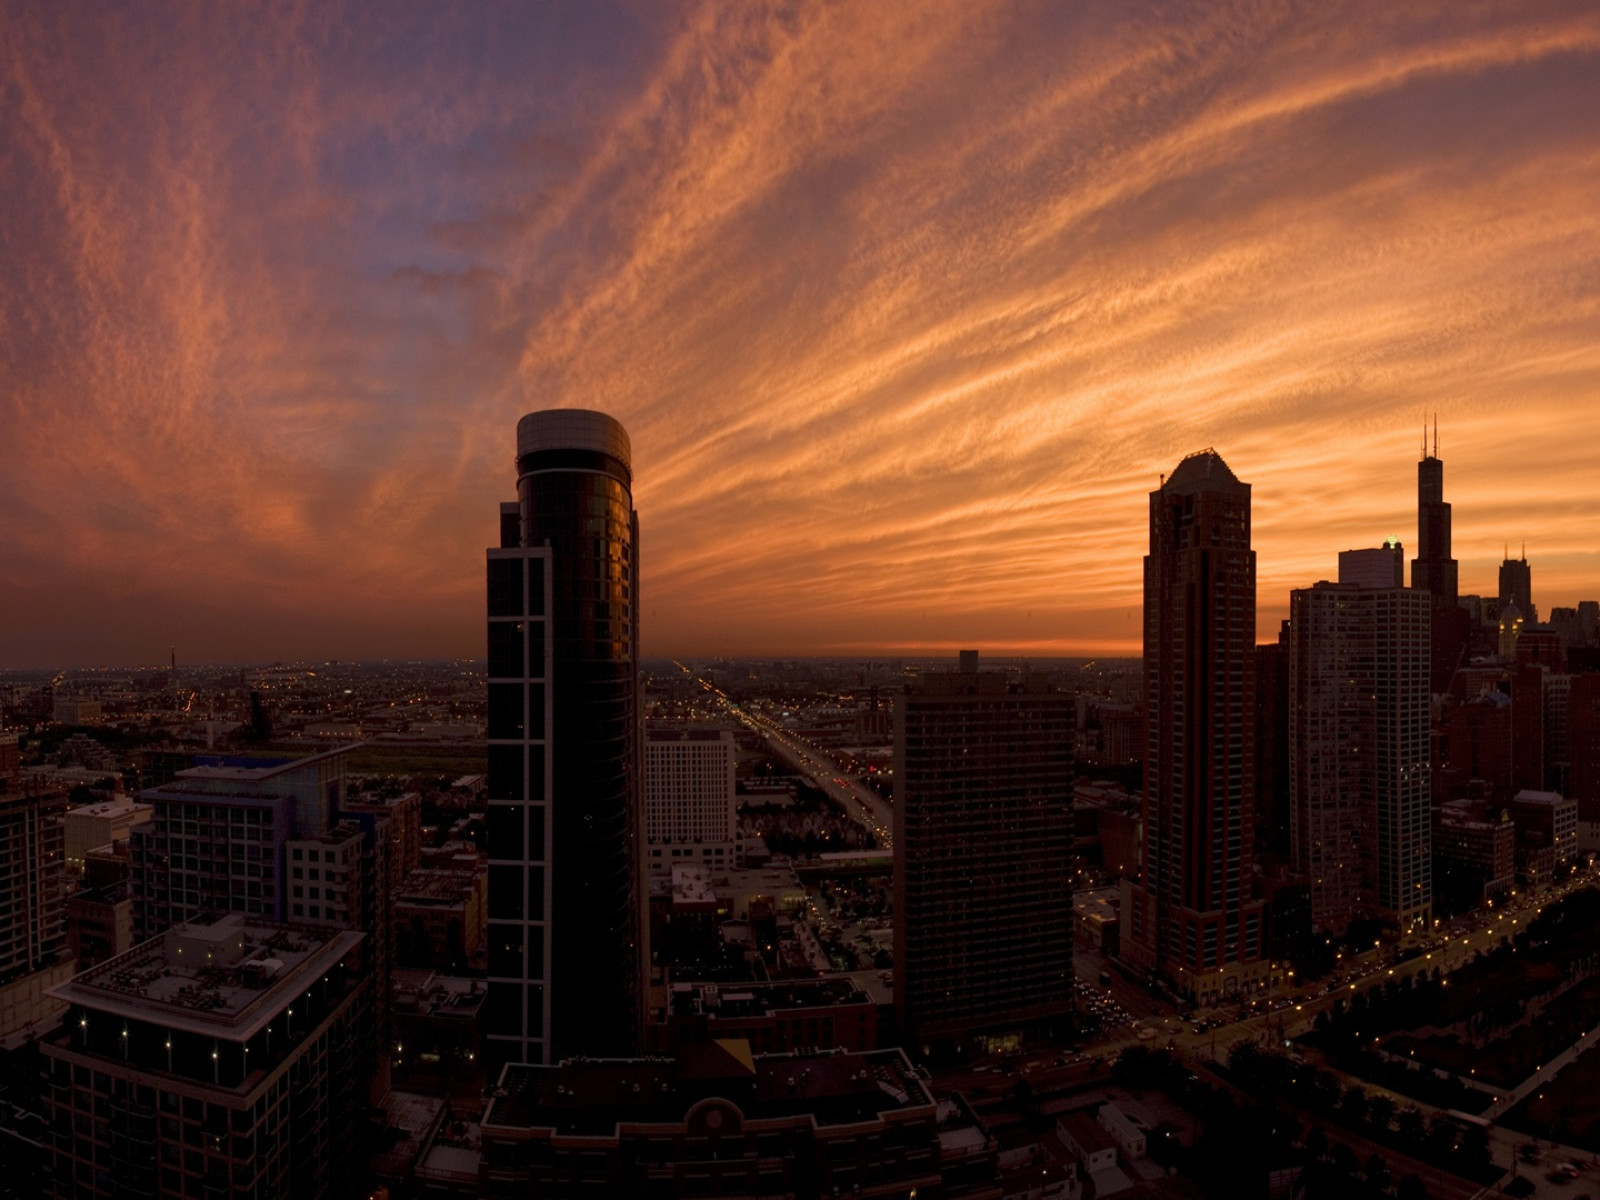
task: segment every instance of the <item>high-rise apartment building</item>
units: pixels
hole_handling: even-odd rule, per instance
[[[484,1021],[490,1077],[502,1062],[551,1063],[576,1055],[613,1056],[639,1052],[643,1021],[643,880],[640,729],[637,704],[637,516],[632,507],[631,448],[624,427],[605,414],[583,410],[546,410],[524,416],[517,428],[518,502],[501,505],[501,545],[488,551],[488,720],[489,992]]]
[[[368,935],[362,954],[374,976],[376,994],[386,997],[390,975],[390,840],[385,821],[369,812],[345,813],[345,760],[351,746],[299,759],[223,758],[178,772],[170,782],[141,792],[140,799],[154,809],[153,818],[131,830],[131,877],[134,941],[144,943],[178,924],[211,921],[227,913],[331,931],[354,930]],[[362,1019],[376,1022],[363,1036],[369,1043],[367,1082],[377,1097],[386,1090],[389,1045],[387,1004],[365,1007]]]
[[[688,861],[726,868],[734,865],[738,844],[736,781],[736,748],[732,730],[672,727],[647,730],[644,745],[644,783],[646,838],[651,871],[664,871]]]
[[[1187,456],[1150,497],[1150,551],[1145,560],[1144,681],[1148,736],[1145,777],[1143,876],[1125,892],[1126,933],[1122,952],[1130,964],[1167,979],[1178,991],[1202,1003],[1264,985],[1269,971],[1263,956],[1263,904],[1252,897],[1255,784],[1255,556],[1250,546],[1250,490],[1212,449]]]
[[[1341,580],[1291,592],[1291,729],[1292,863],[1310,883],[1313,923],[1341,935],[1354,918],[1383,915],[1408,934],[1424,928],[1431,915],[1431,790],[1429,764],[1429,687],[1431,598],[1425,593],[1397,586],[1363,587],[1361,571],[1345,579],[1346,556],[1341,555]]]
[[[969,671],[928,675],[909,685],[895,709],[895,1005],[900,1025],[919,1041],[957,1043],[968,1037],[1046,1029],[1072,1010],[1072,809],[1075,696],[1052,690],[1042,679],[1028,676],[1013,684],[999,672],[979,672],[973,657]]]

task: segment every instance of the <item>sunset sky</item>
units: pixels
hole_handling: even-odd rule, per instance
[[[1492,593],[1504,543],[1527,546],[1539,608],[1600,596],[1600,12],[1592,3],[811,3],[30,3],[0,0],[0,666],[191,661],[481,655],[484,555],[514,482],[514,424],[531,408],[606,409],[630,429],[642,532],[643,651],[648,654],[856,654],[979,647],[989,654],[1137,653],[1149,492],[1185,453],[1212,445],[1253,489],[1261,635],[1272,637],[1291,588],[1334,576],[1337,551],[1397,535],[1416,551],[1415,475],[1424,413],[1437,412],[1463,592]]]

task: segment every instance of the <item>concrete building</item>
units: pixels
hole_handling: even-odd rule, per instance
[[[1517,831],[1519,868],[1532,884],[1545,878],[1547,871],[1564,867],[1577,860],[1579,849],[1579,822],[1577,801],[1554,792],[1526,789],[1517,793],[1510,803],[1509,810]]]
[[[231,914],[215,922],[180,925],[54,990],[68,1011],[61,1032],[41,1043],[56,1164],[52,1195],[81,1199],[130,1195],[259,1197],[339,1195],[351,1188],[357,1161],[348,1153],[365,1119],[365,1080],[371,1075],[370,1044],[358,1033],[371,1022],[371,974],[363,958],[363,935],[351,931],[321,935]]]
[[[110,801],[75,807],[68,810],[64,819],[65,852],[69,871],[83,872],[86,852],[111,843],[130,841],[132,828],[153,819],[154,806],[135,802],[125,795]]]
[[[1509,812],[1499,806],[1462,799],[1442,803],[1434,813],[1434,851],[1439,892],[1448,896],[1457,911],[1507,896],[1515,885],[1517,854],[1517,833]]]
[[[518,501],[501,505],[500,546],[488,551],[488,714],[489,987],[485,1052],[494,1062],[549,1063],[571,1055],[636,1054],[642,1044],[647,894],[643,852],[642,773],[638,701],[637,515],[632,506],[629,436],[619,423],[603,413],[572,409],[530,413],[517,428]]]
[[[1435,694],[1445,693],[1457,668],[1465,664],[1466,648],[1471,638],[1471,615],[1459,605],[1458,562],[1452,555],[1451,505],[1443,499],[1443,464],[1437,453],[1437,431],[1435,427],[1433,452],[1429,452],[1425,430],[1422,457],[1418,463],[1418,557],[1412,560],[1411,588],[1432,596],[1430,690]]]
[[[1211,449],[1187,457],[1150,497],[1150,551],[1145,559],[1144,684],[1149,743],[1146,756],[1143,878],[1124,887],[1122,943],[1124,959],[1134,968],[1166,979],[1182,994],[1201,1004],[1267,985],[1270,964],[1264,955],[1263,905],[1250,894],[1255,857],[1255,556],[1250,546],[1250,490]]]
[[[460,972],[472,965],[487,935],[487,871],[479,867],[470,870],[420,869],[409,874],[392,900],[395,966]]]
[[[180,923],[210,920],[227,913],[332,931],[357,930],[368,935],[365,953],[379,995],[387,993],[390,964],[389,836],[381,818],[369,812],[343,813],[346,788],[344,765],[350,746],[299,759],[219,758],[180,772],[167,784],[141,792],[141,800],[154,808],[153,820],[131,830],[131,871],[135,943],[141,943]],[[376,1098],[387,1088],[388,1007],[380,1002],[363,1010],[376,1021],[369,1060],[380,1072],[370,1080]]]
[[[484,980],[445,975],[431,971],[396,968],[393,973],[390,1002],[393,1029],[392,1078],[397,1086],[433,1089],[476,1100],[486,1083],[480,1051],[482,1031],[481,1018],[487,992]]]
[[[941,1182],[936,1103],[901,1051],[754,1056],[743,1042],[712,1042],[688,1047],[674,1058],[566,1061],[557,1066],[506,1066],[481,1124],[481,1195],[490,1199],[533,1195],[688,1196],[737,1195],[910,1195],[915,1190],[935,1191]]]
[[[1003,674],[975,670],[925,675],[896,703],[894,884],[896,1011],[902,1029],[924,1043],[1046,1029],[1070,1012],[1072,1002],[1072,815],[1074,696],[1052,690],[1042,678],[1027,677],[1012,685]]]
[[[50,998],[47,990],[70,976],[73,969],[67,937],[66,914],[69,880],[65,859],[63,823],[68,801],[64,794],[28,795],[9,790],[22,782],[16,775],[0,777],[0,1040],[27,1037],[54,1019],[61,1006]]]
[[[645,784],[645,824],[650,870],[661,871],[684,862],[701,862],[714,867],[734,866],[739,848],[735,775],[736,749],[733,730],[698,728],[652,728],[647,730],[644,744]]]
[[[102,716],[102,705],[100,701],[77,696],[58,696],[53,699],[52,710],[52,719],[57,723],[69,725],[80,725],[98,723]]]
[[[1290,726],[1291,862],[1309,880],[1314,926],[1342,935],[1356,917],[1382,915],[1406,935],[1426,928],[1431,918],[1431,787],[1429,767],[1430,596],[1404,587],[1373,588],[1342,578],[1338,584],[1323,582],[1291,593]]]

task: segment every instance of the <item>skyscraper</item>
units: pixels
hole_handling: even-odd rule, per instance
[[[1012,684],[999,672],[978,672],[975,655],[964,655],[962,671],[929,675],[909,686],[895,710],[896,826],[894,844],[896,935],[894,947],[897,1019],[920,1042],[959,1042],[968,1036],[1043,1031],[1072,1008],[1072,754],[1076,701],[1033,676]]]
[[[1180,992],[1203,1003],[1265,984],[1268,972],[1262,949],[1262,904],[1251,896],[1254,849],[1255,554],[1250,547],[1250,486],[1239,481],[1218,454],[1209,449],[1188,456],[1150,497],[1150,552],[1145,559],[1144,682],[1148,737],[1145,777],[1143,877],[1127,894],[1128,935],[1123,953],[1131,964],[1164,977]]]
[[[637,708],[637,516],[632,507],[630,443],[623,426],[606,414],[576,409],[532,412],[517,424],[518,502],[501,506],[501,546],[488,551],[489,992],[485,1023],[489,1076],[505,1061],[548,1063],[573,1055],[612,1056],[639,1052],[642,1024],[642,844],[640,732]]]
[[[1360,557],[1342,554],[1340,583],[1323,582],[1291,593],[1291,723],[1292,864],[1309,879],[1315,926],[1341,934],[1359,916],[1386,916],[1405,934],[1424,927],[1432,909],[1429,755],[1430,596],[1398,586],[1367,586]]]
[[[1437,454],[1437,428],[1435,423],[1433,451],[1429,453],[1425,428],[1422,459],[1418,462],[1418,557],[1412,561],[1412,589],[1431,595],[1430,688],[1435,694],[1446,692],[1457,668],[1464,660],[1471,631],[1470,615],[1459,606],[1458,563],[1451,555],[1451,506],[1443,499],[1443,465]]]
[[[1525,623],[1536,623],[1538,618],[1531,599],[1531,570],[1524,551],[1520,559],[1513,560],[1507,555],[1500,566],[1498,580],[1498,596],[1502,609],[1509,604],[1515,604]]]
[[[1434,449],[1430,454],[1424,439],[1424,454],[1418,465],[1418,557],[1412,561],[1412,588],[1427,592],[1440,603],[1455,607],[1458,599],[1458,563],[1451,555],[1451,505],[1443,499],[1443,463],[1437,456],[1437,434],[1435,426]]]

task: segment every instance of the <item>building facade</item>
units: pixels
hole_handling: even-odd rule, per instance
[[[1405,934],[1421,931],[1431,918],[1431,782],[1429,756],[1431,598],[1425,593],[1399,587],[1370,587],[1342,579],[1338,584],[1323,583],[1291,593],[1291,721],[1292,863],[1309,878],[1314,926],[1342,934],[1357,916],[1383,916]]]
[[[518,424],[518,502],[501,506],[501,545],[488,551],[488,724],[489,992],[484,1020],[491,1075],[496,1062],[550,1063],[564,1056],[637,1053],[641,1045],[644,912],[640,739],[637,690],[637,515],[632,508],[630,442],[623,426],[605,414],[583,410],[550,410],[528,414]]]
[[[1001,673],[980,671],[974,670],[931,675],[908,687],[895,709],[895,1005],[900,1026],[923,1043],[1011,1033],[1051,1026],[1071,1009],[1074,697],[1030,676],[1012,684]]]
[[[371,1065],[372,977],[364,958],[364,934],[346,931],[323,935],[231,914],[214,922],[182,924],[54,989],[68,1013],[59,1033],[41,1043],[49,1130],[55,1158],[51,1195],[66,1198],[220,1196],[239,1200],[349,1195],[360,1159],[348,1152],[362,1131]]]
[[[1166,979],[1179,993],[1203,1003],[1265,985],[1269,971],[1264,952],[1263,904],[1252,896],[1255,822],[1255,556],[1250,543],[1250,490],[1212,449],[1189,455],[1150,497],[1150,551],[1145,559],[1144,682],[1148,734],[1144,806],[1144,859],[1142,877],[1126,889],[1123,955],[1130,965]]]
[[[725,729],[685,728],[647,729],[644,746],[646,840],[651,871],[661,871],[689,860],[720,868],[734,866],[738,844],[737,805],[735,776],[736,750],[733,731]]]

